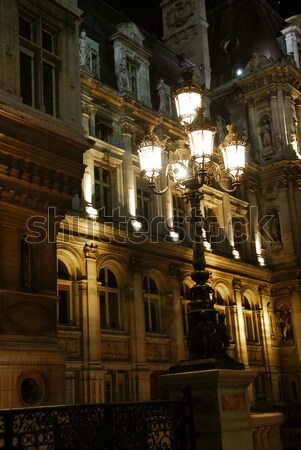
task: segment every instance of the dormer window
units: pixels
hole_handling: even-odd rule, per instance
[[[117,32],[112,36],[111,40],[113,41],[114,47],[115,70],[117,87],[121,93],[130,94],[146,105],[151,107],[149,71],[149,60],[151,55],[143,46],[144,37],[140,31],[134,23],[123,23],[117,26]]]

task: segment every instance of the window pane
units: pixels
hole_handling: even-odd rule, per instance
[[[108,403],[112,402],[112,385],[111,380],[106,380],[105,383],[105,401]]]
[[[59,318],[59,323],[64,324],[68,324],[69,322],[69,287],[67,286],[59,286],[59,315],[58,320]]]
[[[67,268],[64,263],[60,260],[58,260],[58,278],[63,279],[69,280],[70,279],[70,275]]]
[[[55,111],[55,100],[54,96],[55,92],[54,86],[55,80],[54,78],[55,74],[54,69],[51,65],[45,62],[43,62],[43,95],[44,105],[45,111],[47,114],[54,115]]]
[[[108,296],[109,304],[109,324],[111,329],[118,329],[119,327],[119,321],[118,302],[118,293],[115,293],[109,292]]]
[[[118,284],[116,278],[114,274],[111,270],[108,269],[107,271],[108,283],[107,282],[108,287],[117,288],[118,286]]]
[[[48,32],[44,30],[42,32],[42,45],[43,49],[44,49],[50,52],[53,52],[53,35]]]
[[[248,315],[246,317],[247,336],[247,340],[252,341],[254,340],[253,330],[252,323],[252,317]]]
[[[29,40],[33,39],[32,38],[32,26],[31,22],[24,18],[23,17],[19,17],[19,35]]]
[[[154,294],[158,294],[159,292],[157,286],[155,282],[152,278],[149,278],[149,293]]]
[[[99,300],[100,298],[100,320],[101,328],[105,328],[107,327],[106,316],[106,309],[105,294],[103,291],[100,295]]]
[[[156,301],[152,301],[150,304],[151,314],[151,331],[154,332],[159,332],[159,325],[158,308],[158,304]]]
[[[24,104],[31,106],[34,106],[34,92],[33,87],[34,83],[33,60],[33,58],[26,54],[20,51],[20,93]]]
[[[146,299],[144,302],[144,306],[145,322],[146,332],[150,332],[151,331],[150,326],[150,319],[148,306],[148,302]]]

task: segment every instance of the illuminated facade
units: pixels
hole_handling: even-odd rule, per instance
[[[237,15],[237,22],[270,16],[272,25],[261,47],[240,29],[232,30],[227,21],[221,26],[221,15],[227,16],[228,7],[207,2],[207,19],[204,0],[183,2],[182,13],[175,9],[175,1],[163,1],[164,43],[140,29],[103,2],[77,1],[85,17],[78,34],[77,21],[81,14],[74,2],[43,2],[43,9],[34,6],[40,2],[21,0],[8,3],[1,28],[6,66],[1,65],[1,136],[2,168],[1,227],[2,253],[0,326],[3,356],[0,371],[4,388],[3,407],[66,402],[70,403],[137,400],[146,400],[157,395],[157,377],[187,355],[186,342],[192,250],[188,206],[174,188],[159,197],[152,194],[141,176],[136,147],[147,125],[155,125],[157,134],[170,142],[187,139],[176,118],[172,95],[184,65],[194,66],[194,79],[211,89],[210,105],[211,117],[217,124],[215,156],[221,158],[218,147],[225,135],[227,122],[235,123],[247,141],[247,172],[243,183],[236,195],[223,192],[215,185],[203,188],[204,242],[207,266],[211,273],[210,282],[215,291],[216,308],[226,316],[230,340],[229,354],[258,372],[249,396],[253,402],[263,395],[273,402],[300,400],[301,309],[300,304],[300,171],[301,114],[300,91],[300,15],[285,22],[263,2],[252,1],[257,6],[248,11],[244,1],[233,2],[232,16]],[[43,231],[54,230],[54,221],[59,228],[56,245],[57,259],[57,315],[55,284],[55,243]],[[189,47],[185,54],[189,61],[177,56]]]

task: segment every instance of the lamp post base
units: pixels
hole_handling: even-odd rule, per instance
[[[251,420],[247,392],[247,388],[255,376],[255,372],[248,370],[228,370],[214,369],[210,370],[191,371],[184,373],[170,373],[159,377],[160,398],[171,399],[181,398],[183,391],[189,387],[191,396],[194,420],[195,446],[196,450],[206,449],[215,450],[254,450],[251,425]]]

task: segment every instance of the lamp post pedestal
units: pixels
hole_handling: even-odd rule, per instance
[[[255,372],[247,370],[201,370],[190,371],[166,374],[159,377],[160,398],[171,399],[182,398],[184,389],[190,386],[193,408],[196,450],[206,449],[215,450],[253,450],[253,443],[249,405],[248,401],[247,388],[255,376]]]

